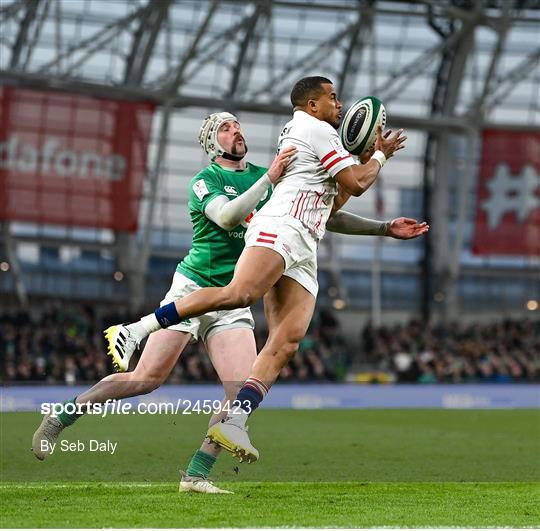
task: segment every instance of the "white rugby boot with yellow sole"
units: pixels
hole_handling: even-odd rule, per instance
[[[126,372],[129,367],[129,362],[133,354],[138,347],[140,340],[134,337],[126,325],[118,324],[105,329],[104,334],[108,344],[107,354],[112,358],[113,364],[117,372]]]
[[[240,424],[231,417],[227,417],[209,428],[206,436],[212,442],[220,446],[231,453],[238,458],[240,462],[246,462],[251,463],[259,460],[259,452],[251,443],[247,431],[247,427]]]

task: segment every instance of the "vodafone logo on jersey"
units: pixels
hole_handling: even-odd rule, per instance
[[[142,186],[147,169],[147,153],[155,104],[147,102],[119,101],[58,92],[31,90],[1,86],[0,93],[0,220],[13,220],[69,226],[105,228],[121,231],[133,231],[137,229]]]

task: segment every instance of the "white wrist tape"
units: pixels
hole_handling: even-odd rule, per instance
[[[382,151],[378,150],[374,152],[371,158],[377,160],[382,168],[386,162],[386,160],[387,160],[385,155]]]

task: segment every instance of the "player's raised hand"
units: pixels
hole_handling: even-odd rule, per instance
[[[295,146],[289,146],[282,149],[276,156],[274,160],[270,166],[267,173],[273,185],[276,183],[282,175],[286,168],[293,158],[297,150]]]
[[[378,124],[377,127],[375,147],[375,150],[379,150],[383,152],[388,160],[397,151],[404,148],[407,137],[403,135],[403,129],[399,129],[393,136],[391,128],[383,133],[381,124]]]
[[[429,225],[425,222],[419,223],[414,219],[403,217],[392,219],[388,228],[387,235],[396,239],[403,239],[403,240],[415,238],[429,232]]]

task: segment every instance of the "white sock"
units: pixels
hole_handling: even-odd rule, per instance
[[[162,328],[159,322],[154,313],[148,315],[141,318],[140,322],[147,332],[147,334],[150,334],[161,329]]]
[[[151,314],[144,317],[139,321],[128,325],[127,327],[130,333],[138,343],[152,333],[162,328],[161,327],[154,314]]]

